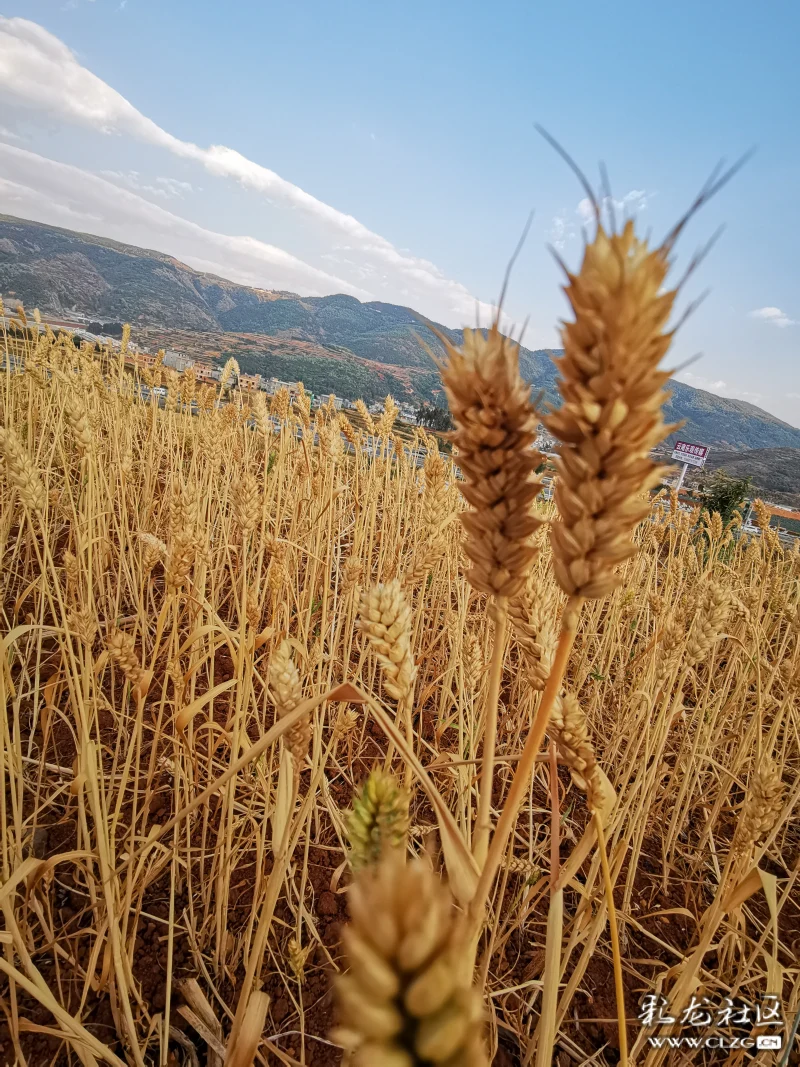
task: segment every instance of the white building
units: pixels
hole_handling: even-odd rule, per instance
[[[181,372],[187,368],[194,365],[195,360],[183,353],[173,350],[166,350],[164,358],[164,365],[177,371]]]

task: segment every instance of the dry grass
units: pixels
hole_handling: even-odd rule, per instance
[[[487,1051],[499,1064],[619,1062],[608,907],[612,883],[632,1055],[659,1061],[637,1041],[636,1006],[643,993],[664,990],[675,1000],[698,990],[713,999],[779,991],[789,1020],[798,1009],[800,726],[800,558],[767,529],[756,541],[695,525],[663,500],[637,528],[631,554],[616,533],[638,522],[647,500],[607,503],[622,514],[601,566],[588,561],[585,514],[602,515],[568,478],[556,546],[560,589],[545,528],[553,508],[538,501],[520,527],[491,523],[492,493],[472,494],[485,519],[471,526],[470,560],[461,542],[462,500],[452,465],[422,433],[417,442],[433,454],[422,469],[413,465],[393,434],[394,405],[364,431],[280,394],[273,402],[275,428],[263,405],[233,391],[227,404],[203,392],[192,415],[193,381],[171,382],[165,409],[140,398],[115,352],[100,359],[32,331],[2,337],[8,366],[0,382],[3,620],[0,905],[3,911],[0,1039],[5,1062],[170,1064],[338,1063],[341,1045],[377,1041],[384,1059],[359,1058],[373,1064],[481,1063],[468,973],[483,996]],[[547,747],[532,762],[494,877],[477,834],[499,825],[559,645],[566,652]],[[408,963],[374,958],[375,922],[388,959],[399,936],[388,927],[428,920],[420,899],[442,911],[442,936]],[[336,1030],[328,984],[348,958],[354,969],[342,992],[344,1037]],[[345,953],[341,931],[350,883],[358,902]],[[576,596],[590,598],[569,616],[569,645],[559,638],[560,617]],[[418,859],[388,876],[404,839]],[[482,776],[485,737],[495,737],[491,781]],[[505,496],[530,504],[528,486],[510,479]],[[647,447],[657,413],[652,405],[637,431]],[[648,471],[627,469],[634,493],[647,485]],[[382,772],[358,802],[358,787],[376,767]],[[600,415],[575,384],[586,420]],[[428,1019],[441,1003],[451,1030]],[[353,802],[365,827],[351,838]],[[485,882],[486,906],[470,907]],[[458,941],[459,963],[442,964]],[[531,464],[512,456],[525,479]],[[448,875],[447,893],[430,871]]]

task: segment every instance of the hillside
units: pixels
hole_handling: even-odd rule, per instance
[[[705,467],[712,470],[721,468],[734,477],[752,478],[754,492],[772,502],[800,508],[800,448],[763,448],[740,452],[711,450]]]
[[[258,290],[195,270],[165,254],[0,214],[0,293],[55,316],[77,311],[104,321],[129,321],[146,344],[156,335],[164,342],[222,357],[235,355],[244,370],[257,371],[288,380],[302,379],[310,389],[374,399],[390,391],[401,397],[442,401],[439,377],[426,346],[437,356],[443,352],[440,342],[412,309],[382,302],[364,303],[344,294],[309,299],[287,292]],[[687,420],[679,435],[720,449],[800,448],[800,431],[757,407],[675,382],[667,413],[670,421]],[[551,401],[556,402],[554,352],[521,349],[521,369],[528,380]],[[437,327],[454,341],[460,340],[460,331]]]

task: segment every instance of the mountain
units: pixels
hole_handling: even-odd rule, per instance
[[[747,402],[726,398],[673,380],[668,384],[673,397],[665,406],[665,417],[668,422],[685,421],[685,425],[668,439],[671,444],[677,438],[731,451],[779,447],[800,448],[800,430],[758,407]]]
[[[431,354],[443,355],[441,342],[412,309],[379,301],[364,303],[344,294],[313,298],[286,292],[259,290],[194,270],[169,255],[0,214],[0,293],[55,316],[77,311],[101,321],[129,321],[141,343],[169,344],[220,358],[235,354],[243,370],[258,371],[286,380],[302,379],[311,390],[375,399],[391,390],[396,396],[442,402],[441,383]],[[800,447],[800,430],[745,402],[728,399],[675,381],[666,414],[669,421],[686,420],[679,437],[727,450]],[[558,351],[521,349],[521,371],[546,400],[557,403],[556,370],[552,358]],[[462,332],[433,324],[441,334],[459,343]]]
[[[715,470],[720,468],[733,477],[752,478],[754,492],[771,502],[800,509],[800,448],[761,448],[741,452],[710,450],[705,469]]]

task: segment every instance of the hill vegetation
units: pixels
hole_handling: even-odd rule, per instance
[[[289,380],[302,380],[311,390],[373,400],[390,392],[400,398],[444,404],[438,373],[427,349],[442,357],[442,345],[413,309],[383,302],[363,302],[344,294],[313,298],[286,292],[259,290],[195,270],[165,254],[0,214],[0,293],[55,316],[75,310],[103,322],[126,321],[135,326],[134,337],[149,341],[154,333],[163,343],[236,358],[243,370]],[[685,422],[679,436],[719,448],[731,450],[800,446],[800,431],[753,405],[672,382],[673,396],[665,410],[669,420]],[[521,373],[548,402],[558,403],[554,357],[559,351],[521,349]],[[461,332],[437,324],[437,329],[456,344],[461,340]]]
[[[711,450],[705,468],[712,470],[722,469],[733,478],[752,478],[753,492],[775,503],[800,508],[800,448],[764,448],[737,452],[733,451]]]

